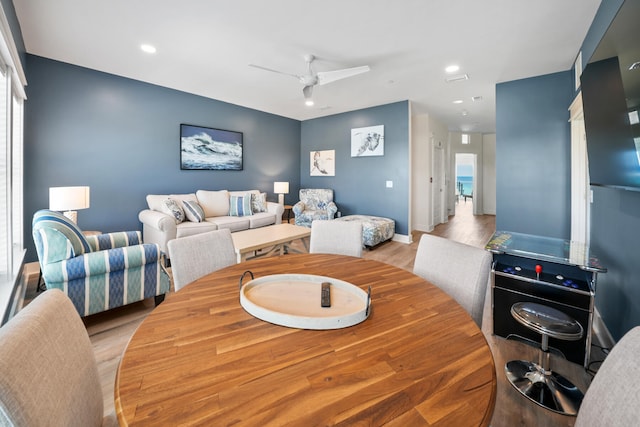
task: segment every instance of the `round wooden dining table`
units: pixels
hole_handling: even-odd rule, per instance
[[[379,426],[487,426],[491,420],[496,396],[496,371],[490,348],[482,332],[463,308],[437,287],[410,272],[381,262],[351,257],[323,254],[289,254],[244,262],[212,273],[171,294],[141,323],[124,352],[117,372],[115,388],[115,406],[120,425],[168,426],[189,425],[218,426]],[[276,325],[254,317],[244,310],[239,301],[239,279],[247,269],[257,278],[275,274],[305,274],[326,276],[348,282],[365,290],[371,286],[371,310],[364,322],[345,328],[326,330],[305,330]]]

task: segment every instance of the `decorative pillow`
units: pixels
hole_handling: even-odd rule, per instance
[[[229,216],[248,216],[253,214],[251,207],[251,197],[249,193],[244,196],[230,196],[230,205]]]
[[[251,193],[251,208],[253,213],[265,212],[267,211],[266,198],[266,193]]]
[[[168,214],[175,218],[176,224],[183,222],[185,218],[185,214],[184,211],[178,202],[175,200],[168,198],[163,203],[163,212]]]
[[[183,200],[184,211],[185,215],[188,220],[192,222],[202,222],[205,218],[203,209],[197,202],[188,200]]]

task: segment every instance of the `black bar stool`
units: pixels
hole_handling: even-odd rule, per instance
[[[561,375],[551,370],[548,343],[549,337],[564,340],[573,341],[581,339],[584,332],[581,324],[571,317],[560,311],[544,305],[530,302],[521,302],[513,305],[511,311],[512,316],[521,324],[541,334],[541,349],[538,363],[521,360],[509,361],[505,366],[505,372],[508,379],[519,392],[537,404],[552,411],[567,415],[576,415],[583,398],[583,393],[572,383]]]

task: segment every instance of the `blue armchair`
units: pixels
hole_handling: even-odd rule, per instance
[[[311,227],[312,220],[319,219],[325,220],[332,219],[338,210],[336,205],[333,201],[333,190],[329,189],[299,189],[299,201],[292,208],[295,218],[295,224],[300,226]]]
[[[157,244],[143,244],[140,231],[118,232],[92,236],[84,236],[78,226],[61,214],[50,210],[40,210],[33,216],[32,231],[41,270],[47,289],[56,288],[61,289],[71,300],[81,316],[85,316],[145,299],[166,294],[170,288],[170,279],[161,262],[161,252]]]

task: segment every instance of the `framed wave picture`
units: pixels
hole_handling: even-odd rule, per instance
[[[238,171],[243,170],[243,134],[238,132],[184,124],[180,124],[180,162],[182,170],[224,170]]]

